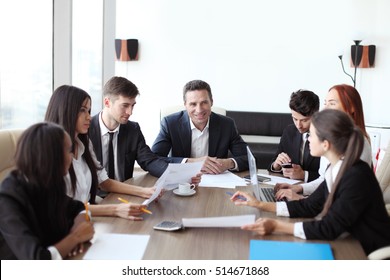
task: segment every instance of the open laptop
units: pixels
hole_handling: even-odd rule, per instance
[[[273,187],[260,187],[259,184],[258,180],[257,171],[256,160],[249,148],[247,145],[248,162],[249,166],[250,178],[250,185],[252,186],[255,197],[259,200],[269,202],[275,202],[274,189]]]

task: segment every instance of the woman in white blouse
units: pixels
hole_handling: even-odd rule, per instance
[[[69,173],[66,177],[67,187],[67,194],[77,200],[91,203],[89,210],[91,211],[92,216],[116,216],[133,220],[143,220],[140,216],[143,212],[140,209],[146,206],[129,203],[125,203],[96,205],[95,200],[98,186],[105,191],[134,195],[145,198],[148,198],[154,193],[155,187],[149,188],[126,184],[115,180],[109,179],[105,170],[96,159],[92,144],[88,136],[88,131],[91,119],[91,98],[88,93],[81,89],[73,86],[63,85],[55,90],[49,102],[44,120],[53,122],[62,125],[71,137],[73,146],[73,158]]]
[[[309,198],[294,201],[282,202],[263,202],[244,192],[236,192],[231,199],[237,205],[252,206],[264,211],[275,212],[278,216],[314,218],[303,222],[292,223],[274,219],[260,218],[253,224],[245,225],[241,229],[253,231],[261,235],[271,234],[275,232],[292,235],[304,239],[334,240],[347,231],[360,242],[367,255],[380,248],[390,245],[390,221],[385,207],[381,189],[371,167],[365,162],[359,159],[364,145],[364,137],[360,129],[356,126],[348,115],[340,111],[327,109],[313,115],[310,128],[310,152],[312,156],[325,156],[330,163],[325,175],[325,179]]]

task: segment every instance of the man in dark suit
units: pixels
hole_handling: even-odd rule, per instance
[[[104,101],[103,99],[104,106],[103,110],[92,118],[89,133],[90,138],[93,144],[96,155],[102,166],[106,168],[110,178],[121,181],[125,181],[133,176],[134,163],[136,159],[142,169],[149,171],[151,175],[158,177],[164,172],[168,165],[169,160],[159,157],[151,151],[145,140],[138,123],[128,120],[131,115],[139,92],[136,86],[130,81],[122,77],[112,77],[105,85],[103,91]],[[111,135],[113,160],[110,168],[110,133]]]
[[[312,115],[319,110],[319,99],[317,95],[310,91],[306,90],[299,90],[291,94],[290,100],[289,104],[294,124],[290,125],[285,128],[276,153],[269,168],[269,171],[276,172],[282,172],[284,176],[293,179],[301,180],[305,182],[312,181],[319,177],[319,173],[318,173],[320,157],[311,157],[307,138]],[[292,164],[287,168],[282,166],[286,164]]]
[[[213,100],[210,86],[206,82],[199,80],[189,81],[184,87],[183,92],[183,99],[186,110],[172,114],[164,118],[161,123],[161,129],[152,147],[152,151],[160,156],[169,156],[176,162],[190,162],[204,160],[202,172],[212,174],[218,174],[227,170],[236,171],[248,170],[248,165],[246,147],[247,145],[238,133],[235,123],[231,118],[212,112],[211,108],[213,104]]]

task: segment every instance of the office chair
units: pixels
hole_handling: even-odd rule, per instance
[[[376,176],[377,178],[383,193],[383,195],[387,210],[390,216],[390,142],[389,142],[383,159],[376,171]]]
[[[390,259],[390,246],[386,246],[386,247],[381,248],[374,251],[368,255],[368,259],[371,260],[385,260]]]
[[[1,146],[0,153],[0,184],[3,180],[12,169],[14,169],[14,157],[16,150],[17,142],[23,131],[22,129],[10,129],[6,130],[0,130],[0,148]]]
[[[385,203],[388,214],[390,215],[390,141],[386,149],[386,152],[383,159],[376,172],[376,176],[382,190]],[[376,250],[368,255],[368,260],[379,260],[390,259],[390,246],[387,246]]]

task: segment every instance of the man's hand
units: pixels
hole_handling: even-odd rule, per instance
[[[287,154],[283,152],[281,153],[280,153],[272,165],[272,169],[276,171],[280,171],[282,168],[282,164],[289,163],[291,162],[291,159],[288,154]]]
[[[208,174],[220,174],[226,171],[235,167],[234,162],[232,159],[221,159],[214,157],[207,157],[201,170],[203,173]]]
[[[300,165],[296,164],[292,164],[292,168],[282,168],[283,176],[287,177],[291,179],[300,180],[304,180],[304,171]]]

